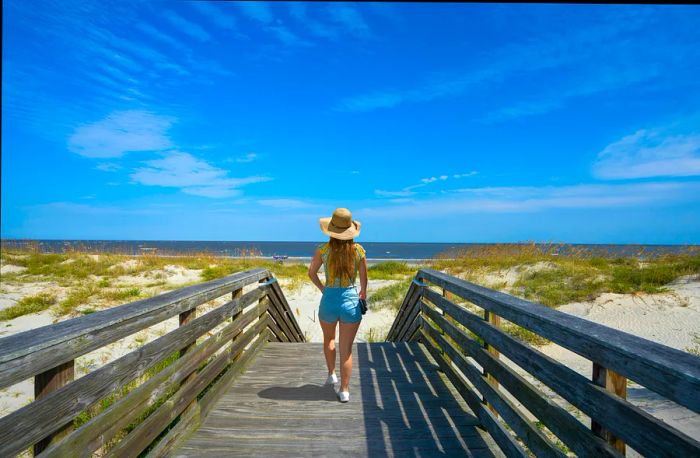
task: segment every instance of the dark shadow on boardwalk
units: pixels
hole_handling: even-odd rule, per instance
[[[494,456],[477,429],[478,420],[470,413],[465,411],[455,399],[454,395],[438,374],[438,366],[429,360],[417,344],[407,345],[357,345],[356,355],[360,381],[368,456],[383,456],[392,455],[405,457],[430,456]]]
[[[338,402],[337,397],[331,386],[306,384],[298,387],[276,386],[264,389],[258,392],[258,396],[262,398],[279,400],[302,401],[329,401]]]

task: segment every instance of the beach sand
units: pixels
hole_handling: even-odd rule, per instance
[[[684,277],[670,284],[666,292],[657,294],[602,294],[594,300],[561,305],[558,310],[682,350],[691,348],[700,349],[700,280],[696,277]],[[308,280],[296,285],[293,280],[279,279],[292,311],[308,341],[322,342],[322,334],[318,319],[318,310],[321,294]],[[100,366],[121,356],[177,327],[177,316],[164,322],[76,359],[76,377],[80,377]],[[700,437],[700,416],[676,405],[635,384],[628,386],[629,399],[638,406],[694,437]],[[175,287],[199,282],[202,271],[175,265],[168,265],[159,270],[117,277],[116,283],[148,289],[147,285],[157,279]],[[61,300],[66,294],[67,289],[53,282],[38,281],[18,283],[3,282],[0,292],[0,309],[10,306],[25,296],[45,292],[53,293]],[[357,335],[356,341],[382,340],[394,320],[395,311],[390,309],[377,309],[370,306],[370,310],[364,316]],[[70,317],[55,317],[50,310],[0,322],[0,337],[47,325]],[[33,380],[27,380],[0,391],[0,416],[6,415],[31,401],[33,397]],[[591,365],[589,361],[553,343],[538,348],[544,353],[562,362],[587,378],[591,376]],[[513,285],[525,270],[517,267],[486,274],[478,282],[487,286],[506,288]],[[400,280],[369,280],[369,294],[376,290]],[[549,389],[528,374],[524,374],[535,386],[557,398]],[[222,298],[201,308],[198,313],[204,313],[226,299]],[[2,265],[3,273],[22,272],[10,264]],[[543,263],[525,269],[546,269],[551,267]],[[577,417],[587,425],[589,420],[583,415],[576,412]],[[567,403],[558,399],[566,407]]]

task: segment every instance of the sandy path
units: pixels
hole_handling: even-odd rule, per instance
[[[323,337],[318,318],[318,309],[321,298],[321,292],[309,282],[303,284],[300,288],[284,293],[302,331],[309,342],[323,342]],[[379,333],[379,339],[383,337],[391,325],[395,316],[395,311],[387,309],[374,310],[370,309],[363,317],[357,336],[356,341],[363,342],[368,341],[368,334],[372,328],[374,334]],[[396,280],[370,280],[368,287],[368,295],[379,288],[397,282]],[[288,282],[279,280],[283,290]]]

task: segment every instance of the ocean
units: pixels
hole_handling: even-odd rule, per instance
[[[105,252],[134,255],[148,254],[168,255],[172,256],[205,253],[214,255],[235,257],[246,256],[262,257],[285,256],[292,258],[310,258],[319,242],[227,241],[149,241],[127,240],[27,240],[5,239],[0,242],[3,249],[19,248],[58,253],[69,251]],[[490,244],[486,243],[414,243],[384,242],[360,242],[366,251],[368,259],[407,260],[423,260],[438,257],[452,257],[459,254],[476,256],[495,251],[504,253],[510,250],[514,253],[523,250],[537,250],[554,255],[600,256],[607,257],[652,257],[667,254],[684,254],[691,253],[700,254],[700,246],[694,245],[597,244],[527,243]]]

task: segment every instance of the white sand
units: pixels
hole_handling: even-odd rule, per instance
[[[644,294],[634,295],[604,294],[592,301],[562,305],[559,310],[679,349],[697,345],[693,336],[700,336],[700,279],[682,278],[670,285],[668,292],[652,295]],[[321,294],[309,281],[296,288],[291,288],[290,281],[281,278],[280,282],[299,325],[309,341],[316,342],[323,341],[317,313]],[[694,437],[700,437],[700,416],[677,406],[634,384],[629,387],[629,400]],[[80,376],[132,350],[143,343],[154,339],[177,326],[177,317],[145,331],[136,334],[79,358],[76,362],[76,376]],[[151,282],[163,281],[173,286],[199,282],[201,271],[168,264],[163,269],[132,275],[121,276],[114,282],[122,285],[144,287]],[[60,301],[65,296],[67,289],[51,282],[14,283],[3,284],[0,293],[0,309],[8,306],[25,296],[45,292],[56,294]],[[387,309],[379,310],[370,309],[363,318],[356,340],[360,342],[367,340],[370,329],[380,338],[384,336],[394,319],[395,312]],[[29,380],[0,391],[0,417],[30,402],[33,396],[33,381]],[[57,321],[49,310],[41,313],[22,317],[0,323],[0,337],[47,325]],[[502,272],[486,274],[480,284],[511,288],[524,272],[550,268],[545,262],[534,265],[512,268]],[[543,352],[565,364],[588,378],[591,371],[590,362],[554,344],[539,348]],[[395,282],[394,280],[370,281],[369,292]],[[527,374],[529,380],[545,392],[552,392]],[[126,261],[121,267],[128,269],[135,268],[139,265]],[[7,264],[2,266],[4,274],[11,265]],[[587,423],[584,416],[579,417]]]
[[[318,309],[321,298],[321,292],[308,281],[298,289],[285,293],[287,300],[301,329],[309,342],[323,342],[323,334],[318,319]],[[385,335],[394,319],[396,312],[386,309],[376,310],[370,309],[363,317],[355,341],[362,342],[367,341],[370,330],[380,339]],[[394,280],[369,281],[368,290],[368,296],[377,289],[397,281]],[[284,280],[279,280],[283,290],[289,282]]]
[[[25,267],[9,264],[5,264],[7,265],[2,265],[0,268],[0,275],[8,274],[19,273],[23,272],[27,270]]]
[[[594,301],[568,304],[561,306],[558,310],[681,350],[698,345],[694,338],[700,338],[700,280],[689,278],[682,278],[671,284],[668,292],[657,294],[603,294]],[[631,383],[628,387],[628,400],[644,410],[693,437],[700,437],[700,415],[667,400],[635,383]],[[569,367],[587,378],[592,376],[592,362],[556,344],[549,344],[539,348],[542,352]],[[513,365],[520,373],[541,390],[566,407],[568,404],[538,380]],[[588,426],[590,420],[584,415],[577,415]],[[627,456],[640,456],[632,451]]]

